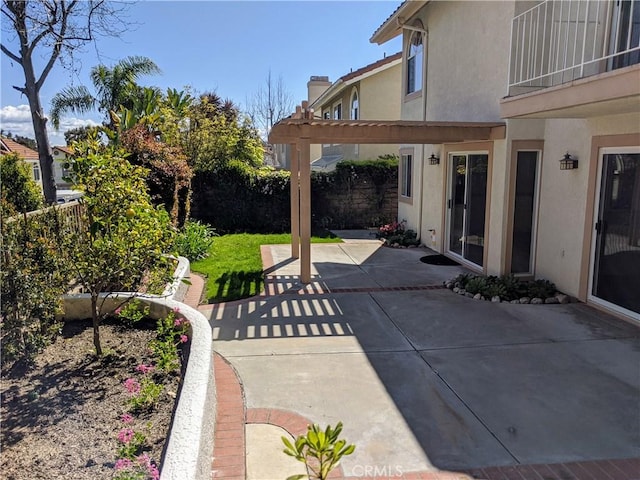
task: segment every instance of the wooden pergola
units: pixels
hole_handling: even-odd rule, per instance
[[[471,122],[385,121],[363,120],[324,120],[314,118],[313,109],[309,109],[307,103],[303,102],[292,116],[282,120],[273,126],[269,134],[269,144],[291,144],[291,229],[292,233],[291,254],[293,258],[300,258],[300,278],[303,283],[311,283],[311,267],[310,248],[311,226],[310,145],[331,143],[336,144],[436,144],[505,139],[506,129],[505,123]]]

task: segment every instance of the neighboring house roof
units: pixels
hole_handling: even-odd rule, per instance
[[[383,23],[373,34],[369,41],[372,43],[382,44],[399,35],[402,33],[402,28],[406,21],[414,15],[426,4],[431,0],[405,0]]]
[[[35,151],[11,139],[4,137],[0,138],[0,149],[3,154],[8,153],[16,153],[25,160],[38,160],[39,158],[38,152]]]
[[[325,101],[329,99],[339,91],[341,87],[349,85],[377,72],[391,67],[401,62],[402,58],[402,52],[398,52],[344,75],[337,80],[315,100],[311,106],[314,107],[323,105]]]
[[[54,146],[53,149],[55,149],[59,150],[67,155],[71,156],[73,154],[71,150],[66,146]]]

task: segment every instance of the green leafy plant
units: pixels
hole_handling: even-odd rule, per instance
[[[127,388],[133,388],[132,394],[127,403],[130,411],[135,412],[149,410],[155,407],[163,390],[163,385],[155,383],[152,379],[147,376],[145,376],[139,384],[131,382]]]
[[[546,298],[554,295],[556,291],[556,287],[554,283],[547,280],[542,279],[538,279],[526,284],[528,296],[532,298],[536,297],[541,298]]]
[[[196,220],[188,220],[182,229],[176,236],[174,244],[174,249],[178,255],[186,257],[191,261],[199,260],[208,257],[210,248],[213,244],[216,234],[214,229],[207,225]]]
[[[131,326],[139,322],[144,318],[148,317],[151,308],[134,298],[125,303],[123,306],[116,309],[115,314],[128,325]]]
[[[285,437],[281,437],[285,446],[284,453],[305,464],[308,474],[290,476],[286,480],[299,480],[305,478],[319,480],[324,480],[328,478],[329,474],[339,463],[342,457],[352,454],[355,450],[355,445],[349,444],[344,440],[339,438],[343,428],[342,422],[338,422],[334,429],[329,424],[324,431],[316,424],[309,426],[306,435],[299,435],[293,443]]]
[[[155,339],[150,342],[150,347],[156,360],[156,364],[159,370],[168,373],[177,371],[180,367],[180,363],[177,346],[188,341],[187,333],[189,328],[189,322],[183,318],[175,318],[179,310],[173,310],[165,317],[158,319],[156,331],[157,335]]]
[[[0,192],[3,210],[9,210],[8,214],[10,215],[14,212],[27,212],[36,210],[43,205],[43,195],[38,185],[32,178],[27,163],[16,154],[12,153],[7,155],[0,156],[0,185],[2,185]]]

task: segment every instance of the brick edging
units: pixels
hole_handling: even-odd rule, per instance
[[[223,356],[214,352],[214,370],[217,395],[217,406],[212,467],[212,479],[239,480],[246,480],[246,439],[245,424],[269,424],[282,428],[294,437],[304,433],[312,422],[307,418],[291,411],[271,408],[256,408],[246,409],[244,393],[241,381],[234,368]],[[330,478],[338,480],[467,480],[472,478],[490,480],[640,480],[640,458],[632,458],[550,464],[520,465],[466,469],[460,472],[441,471],[431,472],[407,472],[399,476],[356,477],[346,476],[340,466],[332,472]]]

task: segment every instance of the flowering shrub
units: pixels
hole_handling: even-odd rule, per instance
[[[402,220],[401,222],[394,221],[394,222],[379,227],[376,238],[383,239],[386,245],[394,246],[395,245],[403,246],[418,245],[417,235],[415,231],[410,229],[406,229],[406,221]]]
[[[179,345],[188,341],[187,333],[189,328],[189,321],[178,316],[180,310],[176,308],[157,322],[156,337],[149,345],[156,359],[156,364],[141,363],[135,367],[135,372],[142,376],[137,378],[131,377],[124,380],[123,385],[129,396],[126,404],[128,411],[122,414],[120,418],[124,425],[117,434],[119,445],[117,452],[117,459],[114,466],[114,480],[158,480],[160,476],[158,467],[144,450],[148,449],[146,444],[147,440],[143,433],[136,430],[134,413],[155,408],[164,388],[162,384],[154,381],[167,373],[179,368],[180,364],[178,354]],[[134,315],[135,317],[141,309],[137,305]],[[122,317],[124,307],[117,313]]]
[[[163,318],[159,319],[157,325],[157,338],[151,342],[150,346],[156,359],[158,369],[164,372],[173,372],[177,370],[180,365],[177,346],[188,341],[187,333],[189,328],[189,321],[181,317],[175,318],[180,310],[176,309]]]

